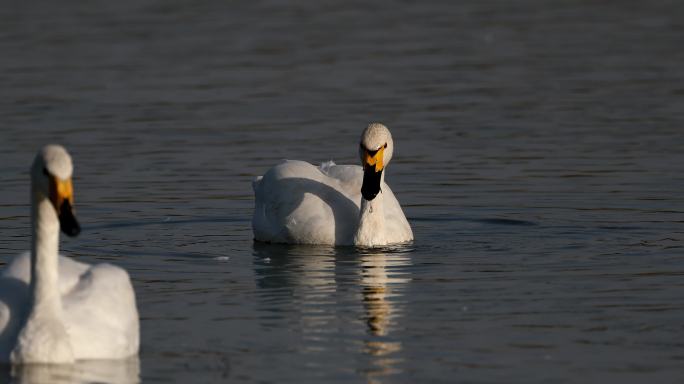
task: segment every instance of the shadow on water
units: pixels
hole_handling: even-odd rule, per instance
[[[359,352],[368,366],[362,370],[368,382],[374,382],[380,377],[400,373],[403,346],[394,333],[399,327],[404,310],[404,294],[411,279],[411,258],[412,246],[392,246],[379,249],[363,249],[352,247],[305,246],[297,245],[278,245],[255,242],[253,246],[255,259],[254,264],[258,288],[270,292],[263,295],[268,298],[269,310],[277,311],[279,304],[272,301],[274,291],[286,291],[289,302],[296,301],[297,310],[302,312],[302,332],[316,335],[329,331],[331,320],[345,316],[339,312],[339,302],[350,296],[358,298],[355,314],[356,318],[350,320],[364,325],[366,335]],[[350,291],[358,293],[349,295]]]
[[[88,226],[87,230],[109,230],[113,229],[130,228],[160,225],[192,225],[201,224],[224,223],[231,223],[248,222],[249,220],[242,218],[210,217],[201,217],[189,219],[175,219],[171,217],[166,217],[159,220],[131,221],[106,223]]]
[[[54,384],[109,383],[124,384],[140,382],[140,363],[138,357],[121,360],[100,360],[84,361],[73,364],[30,364],[18,366],[11,366],[5,365],[0,368],[0,381],[4,383],[32,384],[47,383]]]
[[[502,225],[513,226],[536,226],[540,224],[532,221],[524,220],[501,218],[472,218],[454,217],[436,216],[434,217],[411,217],[411,221],[438,222],[464,222],[482,224]]]

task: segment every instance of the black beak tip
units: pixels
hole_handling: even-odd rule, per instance
[[[75,221],[72,225],[68,226],[62,226],[62,230],[67,236],[71,237],[75,237],[79,235],[81,231],[80,225],[76,222]]]
[[[377,195],[377,192],[373,192],[362,189],[362,195],[365,200],[370,201],[374,199]]]
[[[71,206],[68,201],[65,201],[60,208],[59,216],[60,222],[60,228],[67,236],[71,237],[75,237],[81,232],[81,228],[73,213]]]

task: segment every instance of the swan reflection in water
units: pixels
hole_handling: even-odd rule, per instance
[[[335,248],[328,246],[277,245],[254,243],[255,257],[255,274],[257,278],[257,286],[261,289],[260,297],[264,304],[263,311],[268,315],[264,317],[270,320],[264,325],[269,325],[272,317],[279,318],[288,314],[297,314],[292,320],[297,322],[305,340],[309,341],[306,347],[315,349],[320,340],[319,335],[330,330],[331,323],[335,322],[336,295],[338,288],[338,283],[335,278],[336,262]]]
[[[73,364],[30,364],[14,366],[2,366],[2,372],[0,376],[0,382],[7,383],[30,384],[75,384],[98,383],[131,384],[140,382],[140,364],[138,356],[122,360],[96,360],[80,361]]]
[[[262,291],[260,296],[264,305],[263,311],[271,314],[265,317],[268,323],[277,326],[272,320],[274,315],[285,317],[296,314],[297,319],[290,319],[289,324],[300,324],[292,332],[301,332],[304,342],[304,352],[315,353],[331,349],[329,342],[349,342],[348,336],[354,337],[353,343],[361,347],[358,351],[367,358],[360,360],[364,366],[359,369],[370,383],[381,377],[400,373],[402,345],[398,331],[404,309],[403,295],[410,280],[411,247],[396,246],[379,249],[336,248],[324,246],[275,245],[254,242],[256,284]],[[360,335],[354,324],[364,324],[365,331]],[[339,345],[333,349],[347,350]]]
[[[372,337],[366,340],[363,352],[374,357],[371,369],[366,370],[367,382],[374,382],[384,376],[401,373],[398,367],[403,359],[398,355],[402,350],[402,345],[400,341],[392,341],[391,333],[399,321],[403,311],[402,298],[405,287],[411,280],[407,267],[411,265],[409,254],[410,250],[403,247],[383,250],[362,250],[360,260],[361,266],[359,270],[368,332]]]

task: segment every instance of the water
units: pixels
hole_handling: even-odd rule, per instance
[[[681,382],[684,377],[684,284],[683,233],[684,9],[680,2],[492,1],[435,2],[123,1],[9,1],[0,8],[0,186],[1,263],[29,247],[28,168],[37,149],[47,142],[63,142],[74,156],[76,206],[84,231],[77,239],[62,239],[63,252],[85,262],[111,262],[126,268],[132,277],[141,314],[142,342],[139,361],[50,370],[6,371],[4,378],[74,382],[215,382],[221,380],[253,382]],[[252,179],[283,158],[357,164],[357,138],[368,121],[382,120],[394,132],[396,151],[386,176],[414,228],[414,244],[369,252],[348,248],[255,245],[251,236]]]

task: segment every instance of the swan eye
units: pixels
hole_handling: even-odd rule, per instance
[[[386,142],[384,145],[385,150],[386,149],[388,145]]]
[[[46,176],[50,176],[49,172],[48,171],[44,166],[43,169],[43,174]]]

